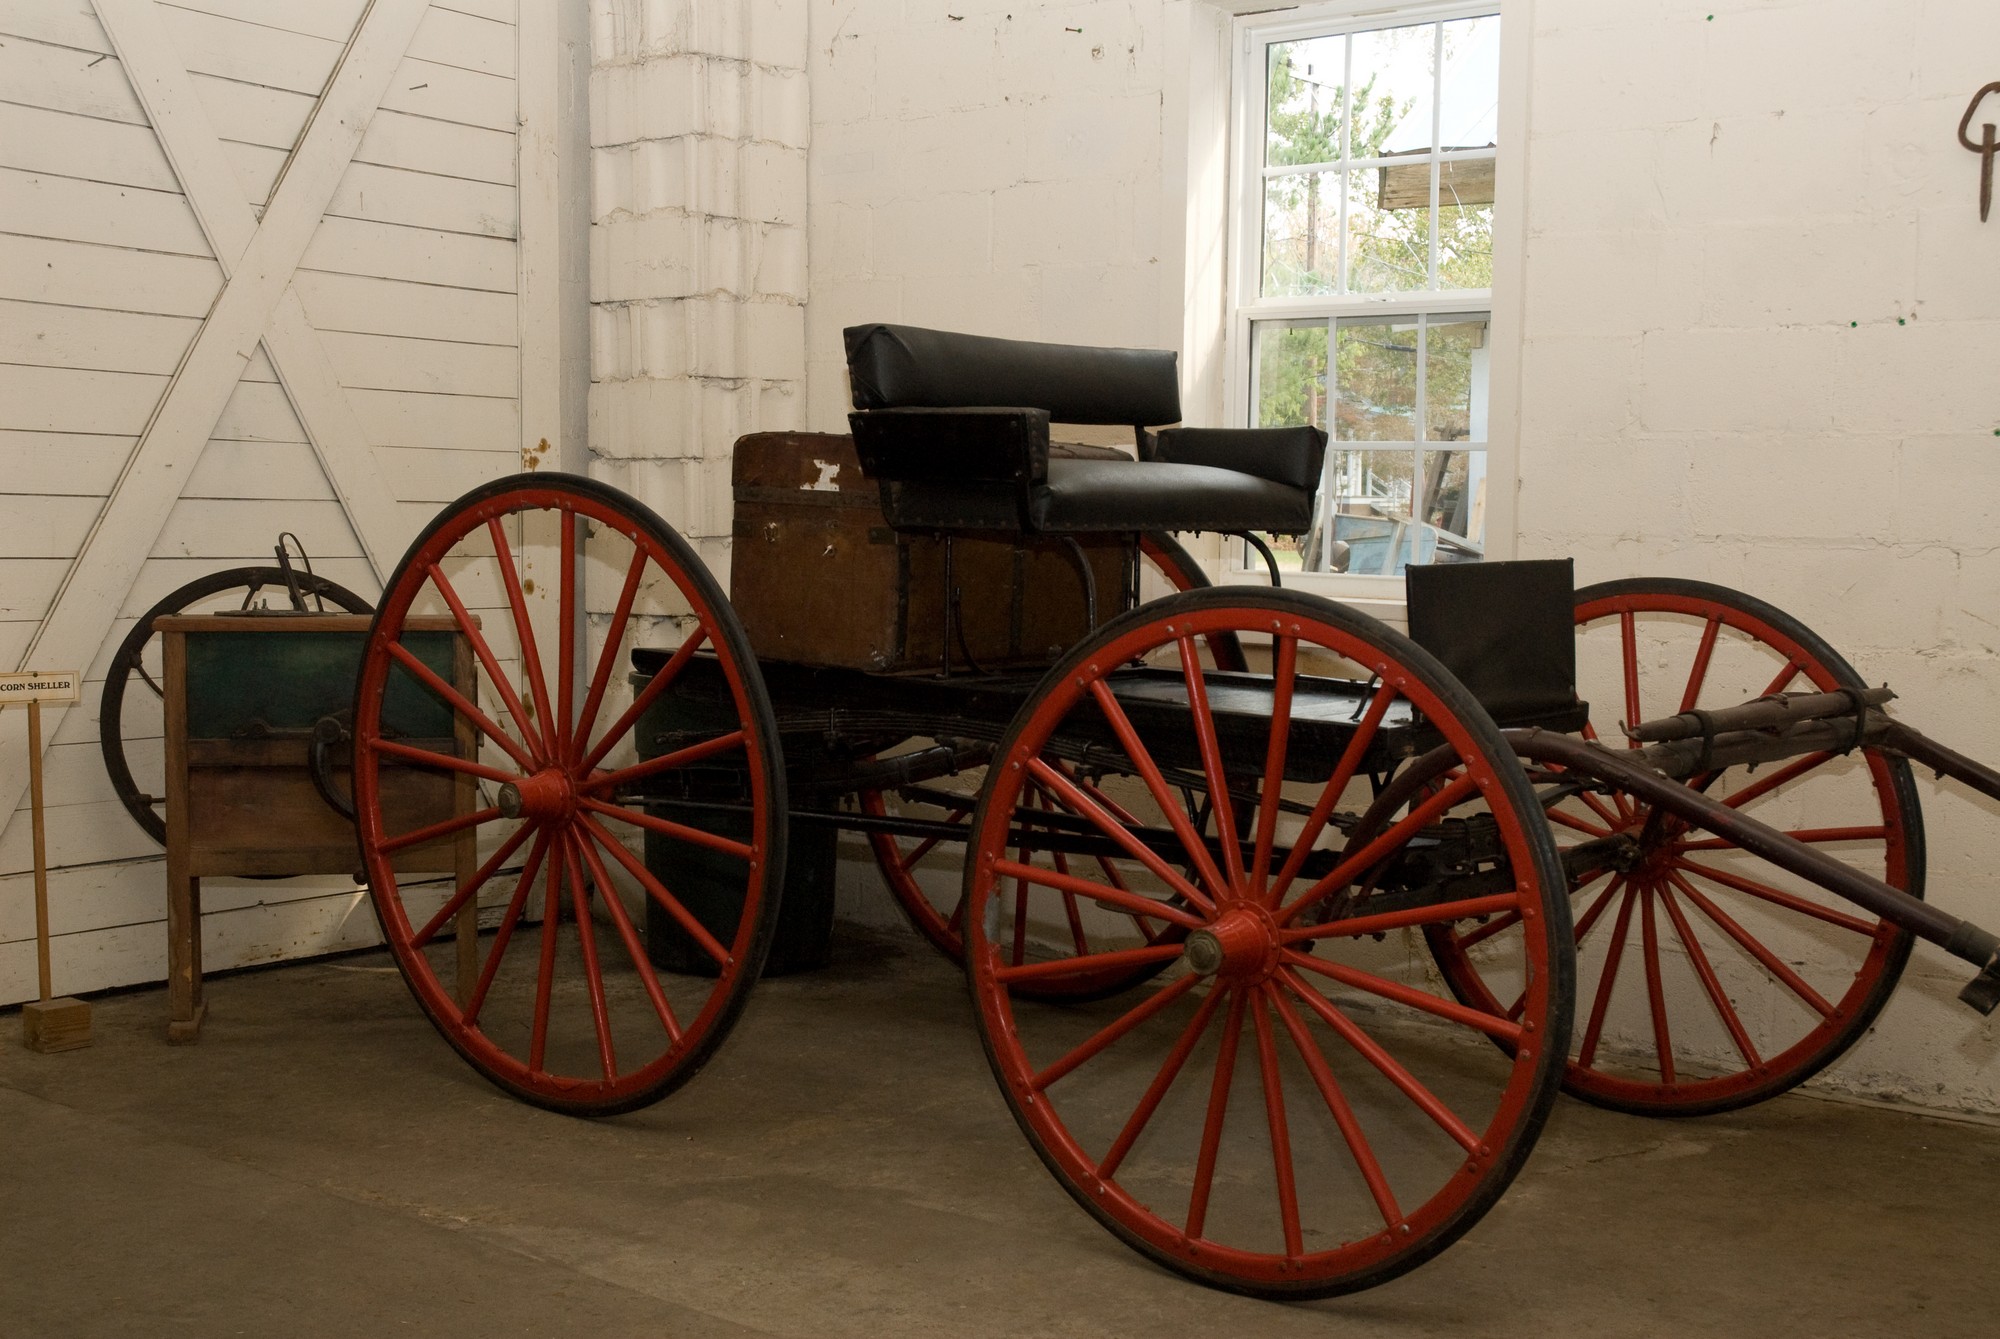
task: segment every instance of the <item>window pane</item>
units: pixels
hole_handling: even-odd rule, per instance
[[[1323,320],[1306,322],[1259,322],[1254,328],[1253,336],[1256,367],[1256,402],[1253,408],[1253,427],[1324,426],[1327,390],[1328,324]]]
[[[1272,166],[1330,163],[1342,157],[1341,132],[1346,37],[1336,36],[1269,45],[1265,163]]]
[[[1417,517],[1430,532],[1418,547],[1429,547],[1433,556],[1416,558],[1422,562],[1463,560],[1483,556],[1486,501],[1486,453],[1482,451],[1430,451],[1425,453],[1422,502]]]
[[[1421,203],[1398,192],[1398,169],[1376,168],[1349,173],[1348,260],[1348,290],[1357,294],[1415,290],[1429,287],[1429,243],[1430,221],[1428,176],[1432,165],[1425,164]]]
[[[1443,28],[1444,51],[1440,127],[1444,149],[1493,146],[1497,141],[1497,127],[1500,21],[1497,15],[1444,23]]]
[[[1354,128],[1353,158],[1428,151],[1433,145],[1436,104],[1435,51],[1438,25],[1427,24],[1357,33],[1353,36]]]
[[[1414,458],[1414,450],[1346,450],[1331,451],[1328,489],[1333,513],[1333,544],[1329,546],[1330,568],[1357,574],[1386,575],[1402,570],[1411,538],[1410,505]]]
[[[1339,321],[1336,334],[1334,438],[1343,441],[1415,441],[1417,325],[1414,318]]]
[[[1329,294],[1337,291],[1339,264],[1339,175],[1334,173],[1305,173],[1275,177],[1266,182],[1262,294],[1270,298]]]
[[[1493,207],[1491,203],[1459,205],[1449,203],[1451,196],[1442,195],[1438,216],[1438,245],[1439,287],[1445,289],[1486,289],[1492,286],[1493,260]]]
[[[1489,352],[1487,316],[1433,316],[1426,329],[1425,440],[1438,442],[1486,442]]]

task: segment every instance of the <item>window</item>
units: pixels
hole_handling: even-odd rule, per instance
[[[1354,3],[1240,20],[1235,170],[1238,209],[1232,291],[1232,361],[1238,421],[1254,426],[1314,424],[1331,438],[1315,527],[1300,540],[1273,538],[1282,562],[1299,572],[1390,576],[1415,563],[1474,561],[1486,555],[1490,503],[1488,419],[1500,82],[1498,5],[1415,5],[1356,16]]]

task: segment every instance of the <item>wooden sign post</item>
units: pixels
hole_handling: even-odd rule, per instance
[[[39,1000],[23,1006],[23,1044],[32,1050],[47,1053],[85,1047],[91,1043],[90,1004],[72,997],[52,998],[42,767],[41,702],[73,703],[79,700],[81,673],[76,671],[0,674],[0,706],[23,704],[27,708]]]

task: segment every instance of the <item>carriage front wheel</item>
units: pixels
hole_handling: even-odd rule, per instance
[[[650,509],[607,485],[572,475],[526,474],[495,481],[463,496],[424,530],[390,580],[366,643],[354,714],[354,795],[363,868],[386,940],[419,1005],[449,1043],[486,1078],[531,1103],[574,1114],[606,1115],[647,1105],[687,1080],[710,1057],[733,1025],[768,953],[783,875],[785,794],[773,712],[741,626],[695,552]],[[705,889],[725,883],[724,915],[692,913],[678,883],[635,850],[649,834],[699,856]],[[695,947],[703,972],[678,975],[657,970],[644,929],[649,921],[672,924]],[[458,816],[419,824],[397,819],[398,800],[428,785],[458,787]],[[437,868],[420,854],[471,835],[470,876],[441,882],[409,867]],[[462,913],[480,918],[476,954],[461,972],[451,930]],[[732,809],[729,823],[705,822],[667,799],[694,796]],[[663,652],[651,675],[629,676],[631,649],[642,644]],[[694,709],[671,709],[689,685],[700,685]]]
[[[1562,870],[1525,774],[1486,713],[1433,658],[1381,623],[1320,598],[1239,587],[1173,595],[1111,622],[1054,668],[1008,727],[976,814],[965,879],[967,963],[979,1027],[1001,1090],[1032,1146],[1071,1196],[1115,1235],[1165,1266],[1214,1286],[1267,1297],[1324,1296],[1379,1284],[1432,1257],[1473,1225],[1520,1168],[1551,1106],[1567,1049],[1572,959]],[[1516,914],[1530,930],[1513,941],[1529,991],[1511,1018],[1463,1006],[1430,981],[1420,928],[1495,914]],[[1014,859],[1016,817],[1030,794],[1052,801],[1059,830],[1093,839],[1106,858],[1055,871]],[[1060,925],[1029,927],[1044,949],[1024,962],[1013,950],[1017,887],[1061,889],[1097,929],[1085,948]],[[1046,1003],[1046,983],[1143,965],[1161,969],[1143,988],[1086,1006]],[[1268,671],[1223,675],[1204,664],[1203,643],[1227,634],[1269,653]],[[1406,771],[1408,804],[1369,829],[1375,795]]]

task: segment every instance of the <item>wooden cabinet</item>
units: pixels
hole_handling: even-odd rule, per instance
[[[360,615],[206,614],[160,618],[164,668],[170,1041],[195,1041],[205,1014],[200,941],[201,878],[208,876],[356,875],[360,862],[353,826],[319,796],[307,767],[314,726],[324,717],[350,718],[356,674],[370,619]],[[389,831],[409,831],[471,812],[476,797],[471,776],[400,767],[383,769],[383,811]],[[410,680],[392,689],[384,720],[399,734],[428,749],[462,754],[471,748],[471,734],[451,709]],[[403,644],[474,701],[477,693],[472,652],[451,619],[410,619]],[[470,875],[475,861],[470,830],[410,848],[398,861],[398,870]],[[468,974],[475,945],[476,907],[458,925],[460,976]],[[349,793],[349,754],[344,742],[329,749],[329,770],[338,793]]]

